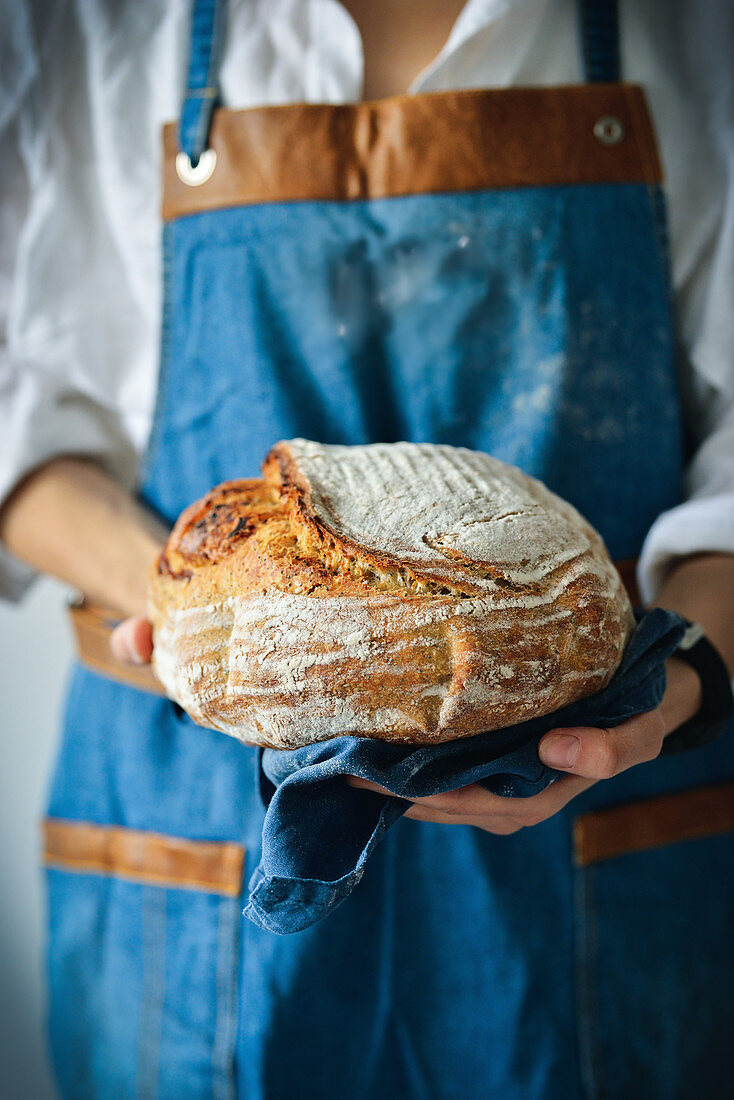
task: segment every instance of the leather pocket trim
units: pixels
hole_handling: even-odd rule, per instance
[[[715,836],[734,831],[734,781],[728,783],[675,793],[585,814],[576,818],[573,825],[574,861],[577,867],[585,867],[604,860],[635,852],[648,850],[683,841]]]
[[[124,828],[48,818],[43,824],[43,860],[46,866],[84,873],[112,875],[140,882],[176,888],[193,889],[233,897],[240,893],[245,853],[243,846],[230,842],[197,841]]]

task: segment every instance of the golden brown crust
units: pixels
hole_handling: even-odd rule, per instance
[[[356,574],[365,579],[368,588],[387,576],[399,582],[399,589],[413,588],[437,594],[469,594],[478,591],[471,583],[461,585],[458,577],[450,588],[432,578],[428,571],[412,569],[396,556],[355,541],[334,530],[314,508],[311,484],[300,469],[289,443],[282,441],[272,447],[263,465],[264,477],[269,484],[278,485],[291,528],[296,532],[300,542],[317,548],[317,553],[338,565],[340,579],[338,589],[343,592],[341,572]]]
[[[411,743],[434,743],[509,725],[555,709],[604,687],[616,669],[632,625],[630,602],[596,532],[569,506],[511,468],[500,468],[500,482],[533,491],[531,511],[504,510],[490,517],[500,535],[498,560],[471,560],[443,516],[447,534],[426,534],[411,561],[393,551],[389,538],[352,538],[336,493],[329,497],[329,481],[309,459],[308,443],[277,443],[263,465],[264,478],[224,482],[181,514],[150,579],[150,614],[155,628],[155,669],[168,691],[199,722],[261,745],[292,747],[346,733]],[[508,564],[506,525],[518,522],[516,514],[535,532],[542,523],[567,524],[582,549],[548,556],[539,569],[531,556]],[[339,463],[355,457],[368,469],[394,452],[384,448],[320,448],[314,454],[339,481]],[[399,444],[400,454],[430,464],[435,449]],[[442,448],[443,460],[475,454]]]

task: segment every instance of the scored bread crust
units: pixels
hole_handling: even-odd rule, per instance
[[[150,577],[149,613],[154,629],[154,668],[165,689],[199,724],[229,733],[251,744],[291,749],[345,734],[428,745],[501,728],[550,712],[605,687],[618,665],[635,621],[627,594],[598,534],[575,509],[537,481],[487,455],[449,446],[405,443],[343,447],[293,440],[276,444],[263,463],[263,478],[227,481],[182,512]]]

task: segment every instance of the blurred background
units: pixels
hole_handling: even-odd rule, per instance
[[[72,657],[72,639],[65,612],[67,588],[49,579],[38,580],[20,605],[0,604],[0,686],[3,757],[0,772],[0,953],[0,1100],[50,1100],[55,1096],[46,1048],[43,967],[44,935],[44,893],[42,872],[39,862],[39,823],[44,809],[46,789],[56,750],[58,723],[68,670]]]

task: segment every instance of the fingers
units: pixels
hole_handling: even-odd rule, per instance
[[[639,715],[611,729],[584,727],[550,731],[540,742],[538,750],[541,761],[549,766],[575,775],[598,780],[610,778],[635,765],[656,758],[660,753],[666,726],[658,708],[645,714]]]
[[[442,823],[469,824],[500,835],[508,835],[521,829],[539,824],[555,814],[576,796],[593,785],[596,781],[574,776],[568,776],[558,780],[540,794],[525,798],[514,798],[495,795],[476,784],[469,787],[424,799],[415,800],[412,807],[405,815],[415,820],[433,821]]]
[[[594,780],[573,776],[567,776],[558,780],[540,794],[525,798],[511,798],[492,794],[478,784],[439,794],[411,800],[413,804],[404,816],[414,820],[438,823],[471,825],[499,835],[508,835],[522,828],[538,824],[557,812],[584,790],[593,785]],[[348,777],[347,782],[352,785],[387,795],[392,794],[386,788],[355,777]]]
[[[564,807],[575,797],[599,780],[610,778],[635,765],[659,756],[665,732],[665,724],[659,708],[607,730],[593,727],[582,727],[549,731],[539,743],[539,758],[549,766],[568,773],[539,794],[526,798],[504,797],[492,794],[478,784],[423,798],[411,799],[412,804],[405,816],[414,820],[451,824],[469,824],[497,834],[506,835],[546,820]],[[394,793],[383,787],[355,777],[347,777],[347,783],[387,795]]]
[[[153,650],[152,625],[144,616],[136,616],[123,621],[113,630],[110,639],[110,647],[115,658],[125,663],[140,664],[146,664],[150,662]]]

